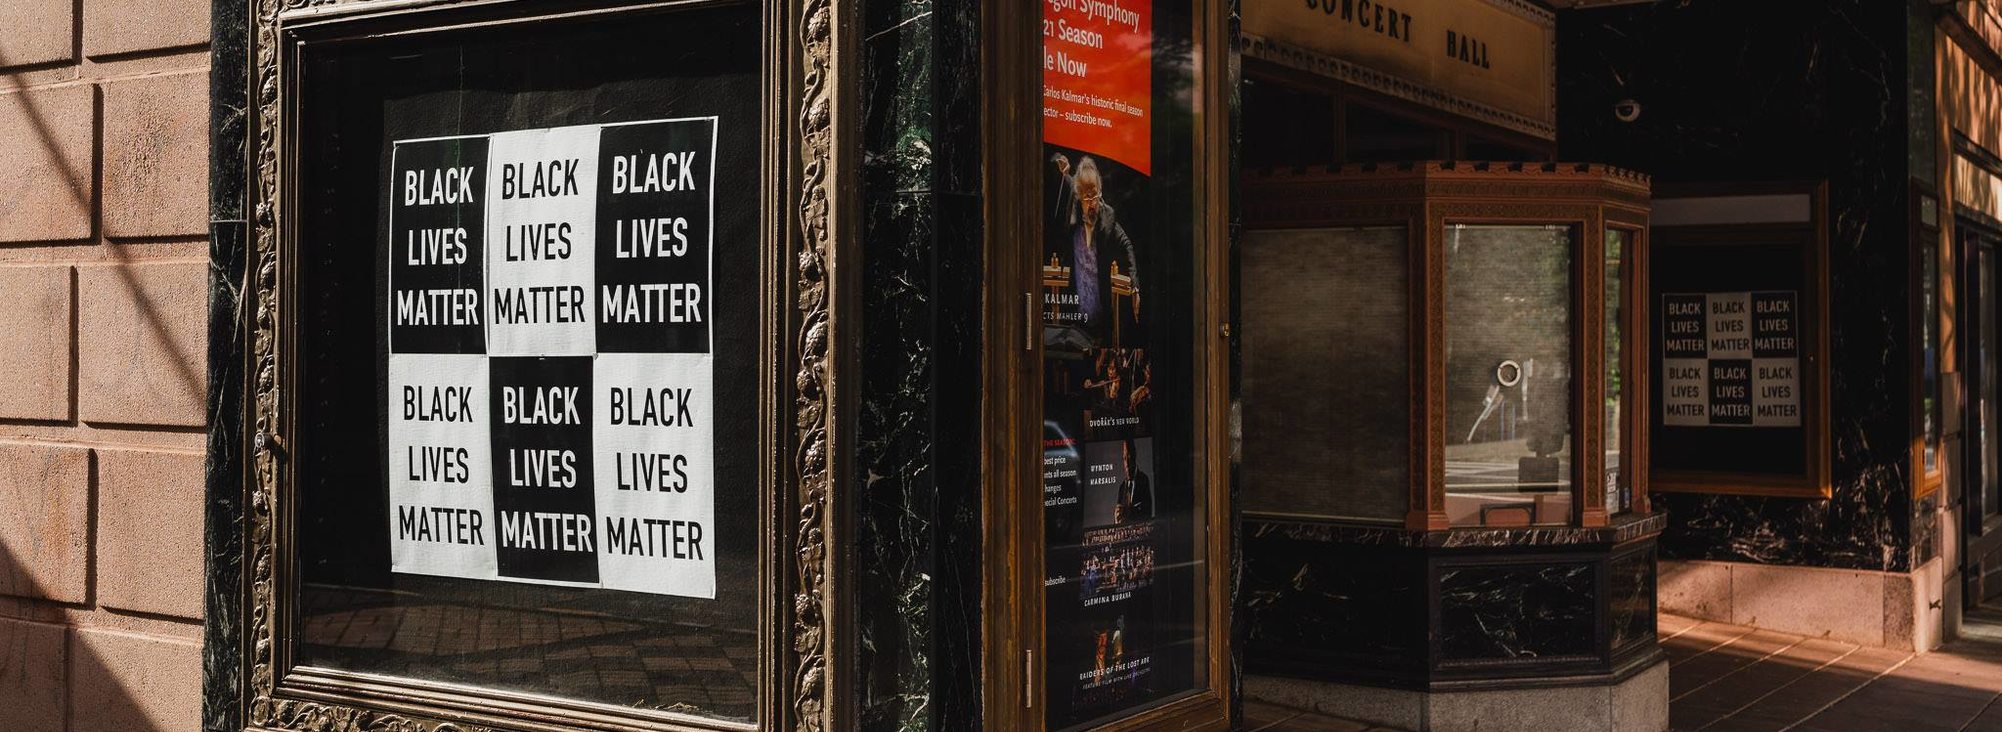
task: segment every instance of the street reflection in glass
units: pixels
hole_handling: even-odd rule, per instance
[[[1455,526],[1515,526],[1568,523],[1572,515],[1571,380],[1573,375],[1572,324],[1572,231],[1562,226],[1451,225],[1445,230],[1446,442],[1444,475],[1449,519]]]

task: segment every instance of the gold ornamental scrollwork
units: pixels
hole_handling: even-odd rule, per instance
[[[826,604],[831,593],[828,549],[833,481],[830,433],[835,413],[830,399],[831,375],[830,259],[835,243],[832,215],[836,182],[830,176],[834,146],[835,19],[830,0],[805,0],[800,18],[801,96],[798,116],[801,162],[798,207],[801,239],[796,259],[797,353],[798,365],[794,375],[795,403],[795,462],[798,514],[793,541],[795,564],[792,643],[795,667],[790,677],[791,714],[797,729],[816,732],[828,728],[828,652],[832,636]]]

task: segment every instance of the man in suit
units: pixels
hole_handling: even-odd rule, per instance
[[[1152,518],[1155,511],[1150,477],[1138,467],[1132,439],[1122,440],[1122,458],[1127,478],[1120,486],[1117,500],[1114,506],[1114,523],[1124,523]]]

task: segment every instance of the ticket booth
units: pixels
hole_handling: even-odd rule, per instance
[[[1655,541],[1666,521],[1649,507],[1649,414],[1657,401],[1650,281],[1651,181],[1642,173],[1600,165],[1556,161],[1555,16],[1541,6],[1504,0],[1307,4],[1250,1],[1245,6],[1244,170],[1238,185],[1244,230],[1236,244],[1240,414],[1239,504],[1243,512],[1245,697],[1408,729],[1665,729],[1668,672],[1655,637]],[[1730,323],[1749,328],[1748,308]]]

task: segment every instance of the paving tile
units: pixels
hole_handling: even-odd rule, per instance
[[[1833,641],[1806,639],[1778,653],[1732,672],[1674,702],[1671,707],[1671,725],[1677,729],[1697,729],[1731,715],[1813,672],[1825,664],[1855,650],[1855,646]]]
[[[85,628],[75,632],[70,651],[70,732],[143,732],[198,729],[200,720],[202,682],[200,646],[195,641]]]
[[[63,241],[87,238],[92,234],[92,213],[97,204],[94,171],[96,164],[96,88],[90,84],[79,84],[0,94],[0,161],[4,161],[9,174],[0,178],[0,242]]]
[[[1802,640],[1800,636],[1764,631],[1754,631],[1726,644],[1682,661],[1678,670],[1675,659],[1671,659],[1670,698],[1674,700],[1754,662],[1763,657],[1792,646]]]
[[[1301,711],[1267,702],[1247,699],[1243,704],[1244,714],[1247,726],[1254,727],[1298,715]]]
[[[75,21],[71,0],[12,0],[0,5],[0,26],[9,30],[0,34],[0,68],[72,60],[72,43]]]
[[[61,730],[65,715],[67,654],[65,628],[60,625],[37,623],[0,618],[0,701],[0,729],[21,730]]]
[[[1966,726],[1967,732],[2002,732],[2002,697],[1994,701],[1984,711]]]
[[[1855,724],[1896,726],[1903,732],[1956,732],[1985,709],[1995,696],[1992,692],[1931,683],[1892,675],[1874,681],[1807,721],[1811,725],[1823,725],[1840,728]]]

